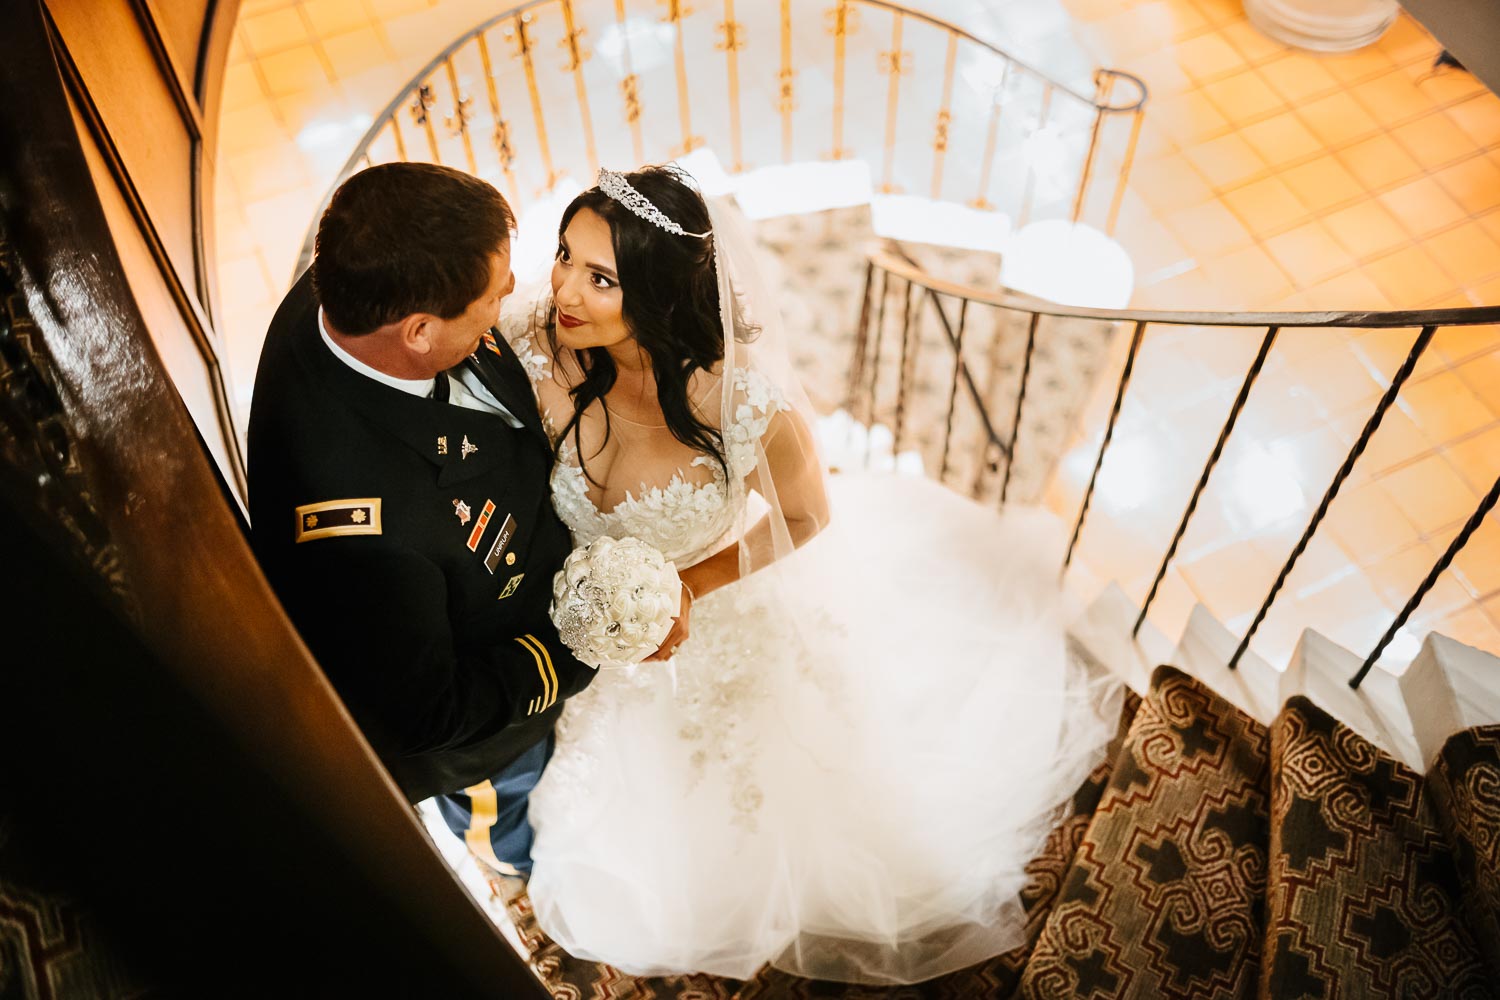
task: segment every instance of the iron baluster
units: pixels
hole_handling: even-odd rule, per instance
[[[1132,637],[1137,636],[1146,619],[1148,611],[1189,524],[1214,469],[1245,405],[1253,385],[1262,369],[1280,328],[1271,325],[1263,339],[1257,356],[1249,369],[1218,438],[1192,494],[1186,509],[1154,578],[1132,631]]]
[[[940,482],[947,479],[951,441],[958,386],[963,366],[963,344],[969,300],[961,297],[957,331],[953,341],[954,357],[954,368],[951,380],[945,428],[940,475]],[[934,295],[933,302],[942,317],[941,304]]]
[[[853,413],[854,400],[862,380],[866,361],[871,308],[871,293],[873,289],[875,267],[873,261],[867,261],[859,318],[856,330],[856,339],[853,364],[847,385],[845,403],[846,409]]]
[[[1032,313],[1029,325],[1022,372],[1011,431],[1011,449],[1006,461],[1000,496],[1000,506],[1005,504],[1011,479],[1016,450],[1033,355],[1037,329],[1041,318],[1040,313]]]
[[[1350,688],[1357,689],[1396,634],[1420,604],[1440,576],[1448,567],[1500,498],[1500,477],[1498,477],[1476,510],[1410,598],[1349,683]]]
[[[899,451],[904,424],[909,362],[912,321],[912,284],[909,280],[905,286],[903,299],[901,349],[897,380],[897,401],[895,414],[892,447],[893,458]]]
[[[1105,432],[1073,530],[1062,567],[1065,572],[1069,566],[1091,502],[1100,469],[1113,435],[1122,403],[1147,324],[1146,320],[1139,320],[1135,325],[1129,350],[1121,375]]]
[[[867,427],[865,460],[868,467],[870,455],[870,441],[875,423],[875,408],[883,339],[886,304],[888,296],[890,273],[882,270],[881,291],[874,334],[874,339],[867,393],[866,423]]]
[[[1249,646],[1251,639],[1267,614],[1282,586],[1305,549],[1353,467],[1366,448],[1370,439],[1378,428],[1385,413],[1394,402],[1400,390],[1433,337],[1436,327],[1430,325],[1423,327],[1407,357],[1393,379],[1338,471],[1298,542],[1273,584],[1263,603],[1227,665],[1229,669],[1234,669]]]

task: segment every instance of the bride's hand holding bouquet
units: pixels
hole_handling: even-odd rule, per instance
[[[625,667],[647,660],[667,659],[686,635],[686,611],[690,602],[674,565],[655,548],[635,537],[615,538],[606,535],[574,550],[554,578],[551,616],[561,638],[581,662],[596,668]]]

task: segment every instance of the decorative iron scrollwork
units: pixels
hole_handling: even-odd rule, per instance
[[[445,118],[445,126],[449,132],[450,136],[457,137],[467,132],[469,122],[472,116],[472,100],[470,96],[461,94],[457,98],[453,113]]]
[[[949,130],[951,122],[951,113],[945,109],[938,113],[936,121],[936,129],[934,141],[934,149],[938,152],[945,152],[948,146],[949,138]]]
[[[496,123],[493,139],[502,168],[509,170],[514,164],[516,157],[511,141],[509,122],[502,120]]]
[[[739,51],[745,48],[746,43],[743,23],[735,21],[726,21],[719,24],[717,28],[721,38],[716,44],[716,49],[723,51]]]
[[[880,73],[884,75],[901,75],[910,73],[912,66],[911,52],[902,50],[900,51],[883,51],[878,54],[878,68]]]
[[[410,109],[415,124],[422,126],[428,125],[430,120],[429,112],[436,105],[437,99],[430,84],[423,83],[418,88]]]
[[[845,0],[841,0],[838,4],[825,12],[828,32],[838,38],[844,38],[857,32],[859,24],[859,12],[855,9]]]
[[[559,47],[567,50],[568,56],[567,62],[563,67],[564,72],[573,72],[581,67],[591,57],[592,53],[582,45],[582,39],[588,30],[584,28],[579,28],[568,33],[559,42]]]
[[[638,90],[638,76],[632,73],[621,80],[621,88],[625,103],[626,121],[632,125],[640,120],[642,108]]]

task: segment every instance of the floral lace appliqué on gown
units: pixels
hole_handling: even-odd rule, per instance
[[[1023,940],[1025,870],[1113,733],[1118,708],[1068,655],[1056,574],[1067,532],[1048,512],[1011,508],[1002,515],[913,476],[843,475],[828,479],[831,523],[792,554],[694,602],[688,637],[672,661],[603,672],[562,712],[554,755],[530,799],[535,865],[529,891],[540,926],[570,953],[641,975],[701,971],[747,980],[765,963],[803,976],[873,984],[919,982],[997,956]],[[719,550],[754,520],[757,446],[786,402],[754,368],[733,373],[695,398],[731,391],[732,417],[723,431],[728,469],[661,438],[666,429],[621,424],[608,452],[583,435],[596,483],[583,474],[572,442],[564,442],[552,474],[553,503],[579,545],[605,534],[642,538],[685,567]],[[501,326],[536,384],[548,427],[566,426],[567,387],[558,387],[534,313]]]
[[[607,670],[565,707],[542,799],[585,795],[604,747],[597,746],[604,729],[591,724],[611,703],[667,697],[678,706],[681,716],[677,731],[694,784],[701,780],[706,767],[718,767],[727,783],[735,823],[751,831],[762,796],[747,763],[754,746],[736,720],[748,701],[765,696],[752,673],[739,668],[750,645],[772,641],[773,633],[764,603],[722,592],[707,595],[694,606],[692,638],[683,643],[671,665],[647,664],[632,670]],[[609,511],[601,511],[589,494],[589,484],[572,441],[563,441],[551,479],[554,508],[570,530],[576,547],[603,535],[640,538],[683,567],[717,549],[737,523],[748,495],[746,481],[756,465],[756,445],[785,401],[771,383],[754,370],[737,369],[730,380],[735,397],[733,421],[723,435],[729,475],[715,458],[698,455],[689,465],[710,470],[711,480],[693,483],[681,469],[664,484],[642,483]],[[505,334],[535,385],[551,377],[552,368],[532,329],[511,329]],[[544,422],[552,434],[569,416],[543,411]]]

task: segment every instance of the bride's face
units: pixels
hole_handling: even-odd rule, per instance
[[[552,273],[552,290],[558,313],[556,330],[559,341],[566,347],[577,349],[615,346],[630,337],[622,313],[623,297],[617,272],[610,227],[602,217],[588,208],[582,208],[575,213],[561,237]]]

